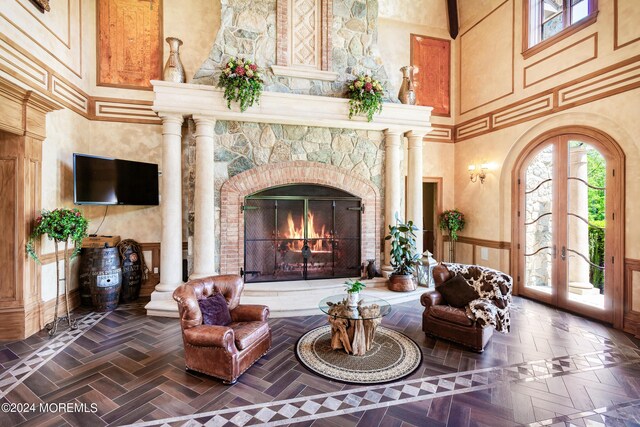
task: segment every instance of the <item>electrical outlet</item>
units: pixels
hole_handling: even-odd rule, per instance
[[[486,260],[488,260],[489,255],[488,252],[488,248],[483,248],[485,247],[481,248],[480,249],[480,255],[481,259]]]
[[[158,267],[154,267],[153,269],[153,273],[156,274],[160,273],[159,272],[159,268]]]

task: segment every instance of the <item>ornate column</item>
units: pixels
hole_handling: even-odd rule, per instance
[[[413,221],[418,230],[417,234],[416,245],[419,253],[423,253],[423,192],[422,188],[423,172],[423,138],[426,132],[420,132],[412,131],[407,133],[408,143],[408,164],[407,193],[406,197],[407,203],[407,220]]]
[[[194,265],[191,279],[205,277],[216,274],[214,265],[215,247],[214,170],[214,131],[215,119],[211,117],[193,115],[196,126],[196,170],[194,200],[195,207],[194,218]]]
[[[151,301],[145,306],[148,315],[170,316],[178,317],[176,305],[172,298],[172,293],[182,282],[182,198],[181,189],[182,185],[181,148],[182,128],[183,118],[181,114],[172,113],[168,114],[158,113],[162,120],[163,147],[162,162],[162,187],[160,204],[162,217],[160,281],[151,296]]]
[[[388,225],[395,223],[395,219],[396,213],[401,214],[401,209],[400,203],[401,199],[401,175],[400,170],[401,154],[400,149],[403,138],[403,131],[388,129],[385,133],[385,194],[384,233],[387,234],[388,230]],[[390,242],[385,240],[383,270],[387,271],[391,271],[390,260]]]

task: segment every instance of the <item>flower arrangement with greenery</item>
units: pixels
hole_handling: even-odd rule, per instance
[[[362,291],[366,286],[365,284],[358,280],[352,281],[354,280],[347,280],[345,283],[346,292],[351,294],[352,293],[358,293]]]
[[[350,120],[354,115],[365,113],[369,122],[373,120],[373,115],[382,111],[383,88],[380,82],[365,74],[359,76],[348,84],[348,89],[347,94],[350,99],[349,104],[349,116]]]
[[[396,213],[396,225],[389,225],[389,233],[384,240],[391,240],[390,261],[391,265],[394,269],[394,274],[399,275],[406,275],[413,274],[417,264],[421,258],[421,253],[417,250],[416,241],[416,234],[418,227],[414,225],[413,220],[403,224]]]
[[[43,210],[41,214],[35,221],[35,227],[30,236],[26,246],[26,253],[39,263],[39,259],[35,250],[35,243],[41,236],[46,234],[48,238],[57,242],[63,241],[66,242],[69,238],[73,242],[75,249],[71,257],[75,256],[80,252],[82,240],[87,234],[88,221],[78,209],[57,208],[52,211]]]
[[[458,231],[464,230],[465,223],[464,214],[454,209],[445,211],[439,216],[439,229],[447,231],[453,241],[456,241],[458,238]]]
[[[227,101],[227,107],[231,109],[231,102],[235,101],[240,103],[240,110],[243,112],[255,103],[259,103],[259,99],[263,88],[263,81],[261,77],[261,71],[256,64],[249,59],[245,59],[232,57],[224,66],[217,86],[224,89],[224,97]]]

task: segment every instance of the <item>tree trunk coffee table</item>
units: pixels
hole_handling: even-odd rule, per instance
[[[390,304],[385,300],[364,294],[360,294],[360,298],[357,306],[349,306],[346,294],[327,297],[320,301],[319,308],[328,315],[328,320],[331,325],[331,346],[333,350],[342,349],[348,353],[359,356],[365,355],[371,348],[374,342],[376,329],[383,317],[390,313],[391,309]]]

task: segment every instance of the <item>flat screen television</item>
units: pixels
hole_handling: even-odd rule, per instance
[[[88,204],[99,205],[159,205],[158,175],[158,165],[154,164],[118,159],[100,157],[74,153],[73,158],[74,193],[74,203],[80,205]]]

